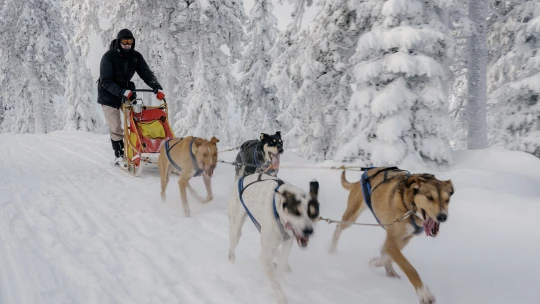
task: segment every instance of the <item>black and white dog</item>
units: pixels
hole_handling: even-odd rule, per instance
[[[279,170],[280,160],[280,156],[283,152],[283,142],[281,138],[281,132],[277,131],[274,135],[269,135],[261,132],[260,140],[250,140],[245,142],[240,146],[240,150],[236,158],[236,180],[241,176],[246,176],[250,174],[263,172],[272,176],[276,176]]]
[[[274,259],[277,261],[277,271],[290,271],[288,260],[289,253],[295,239],[300,248],[304,249],[308,246],[309,238],[313,233],[319,214],[318,190],[319,186],[317,181],[310,182],[309,193],[291,184],[266,174],[261,173],[239,178],[232,191],[228,204],[229,226],[230,230],[229,241],[229,252],[228,257],[231,262],[235,262],[235,250],[239,242],[243,225],[248,215],[260,232],[261,260],[274,290],[278,298],[278,303],[286,303],[286,299],[282,289],[276,277],[276,270],[274,264]]]

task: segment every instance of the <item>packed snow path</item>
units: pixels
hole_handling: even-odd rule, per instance
[[[228,235],[227,200],[235,171],[231,166],[219,164],[213,179],[215,201],[203,206],[190,199],[192,218],[184,218],[180,202],[176,176],[172,176],[168,190],[168,203],[161,203],[159,195],[159,176],[156,168],[149,168],[138,179],[111,165],[112,153],[107,136],[78,132],[56,132],[48,135],[0,135],[0,304],[67,303],[275,303],[275,298],[259,260],[260,247],[257,230],[247,220],[234,265],[227,261]],[[530,155],[493,148],[481,151],[456,153],[454,165],[434,174],[440,178],[453,180],[457,192],[451,201],[449,221],[442,224],[438,238],[416,237],[404,252],[437,299],[437,303],[538,303],[537,289],[540,285],[540,161]],[[290,303],[417,303],[415,292],[403,273],[400,280],[387,278],[382,269],[369,269],[368,260],[377,255],[384,238],[384,230],[374,227],[352,227],[344,232],[335,255],[328,254],[327,249],[334,226],[320,221],[307,251],[301,251],[295,244],[289,258],[293,273],[279,277]],[[339,219],[346,205],[347,192],[341,188],[338,171],[281,169],[280,177],[306,189],[311,178],[317,178],[320,184],[321,216]],[[281,165],[304,163],[286,151]],[[201,179],[191,181],[200,194],[205,192]],[[358,221],[374,222],[373,216],[366,211]],[[348,180],[359,180],[359,172],[348,172]],[[227,160],[234,159],[235,151],[219,156]],[[408,167],[413,173],[428,169]]]

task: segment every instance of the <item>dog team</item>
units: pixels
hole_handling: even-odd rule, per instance
[[[276,272],[289,272],[288,256],[295,240],[300,248],[305,249],[319,219],[318,181],[310,181],[308,192],[277,177],[280,163],[280,156],[283,152],[283,141],[279,131],[272,135],[262,133],[259,140],[249,140],[241,145],[235,161],[235,181],[228,203],[229,229],[229,250],[228,257],[231,262],[235,262],[235,249],[240,239],[242,226],[248,216],[260,233],[261,247],[261,260],[279,304],[288,302],[276,276]],[[368,262],[373,267],[384,267],[387,277],[399,277],[393,267],[392,261],[404,272],[413,286],[421,304],[435,303],[435,299],[414,268],[401,252],[413,237],[424,233],[428,236],[436,237],[440,223],[447,221],[449,200],[454,192],[452,182],[439,180],[430,174],[413,174],[395,167],[372,167],[365,170],[360,181],[352,183],[346,180],[344,170],[341,176],[341,186],[349,192],[346,210],[333,235],[329,251],[335,253],[339,238],[343,230],[351,226],[367,206],[387,233],[379,256]],[[219,140],[213,136],[210,140],[189,136],[168,141],[161,147],[158,165],[161,177],[161,199],[166,200],[165,193],[171,171],[175,169],[180,172],[178,182],[182,204],[186,216],[191,216],[187,198],[187,190],[198,202],[207,203],[213,199],[211,181],[218,157],[217,144]],[[191,178],[201,175],[208,195],[203,200],[189,184]]]

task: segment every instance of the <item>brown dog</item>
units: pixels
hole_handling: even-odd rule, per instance
[[[187,199],[186,188],[200,203],[209,203],[213,198],[211,184],[211,178],[217,163],[218,153],[216,144],[220,140],[212,136],[210,141],[202,138],[187,136],[189,137],[173,139],[163,144],[160,150],[160,154],[158,160],[158,166],[161,178],[161,197],[164,202],[166,199],[166,190],[169,179],[169,175],[174,167],[181,174],[178,182],[184,211],[186,216],[190,217],[190,211]],[[202,199],[190,185],[189,180],[193,177],[202,174],[207,194],[206,198]]]
[[[455,192],[451,181],[440,181],[430,174],[415,174],[411,175],[406,171],[395,168],[378,167],[371,169],[367,172],[367,178],[371,187],[371,201],[374,214],[382,224],[394,223],[385,227],[387,231],[387,236],[381,251],[381,256],[371,260],[370,265],[377,267],[385,267],[387,276],[398,277],[392,265],[392,261],[396,263],[407,276],[414,287],[422,304],[435,303],[435,299],[414,268],[401,252],[414,235],[424,232],[429,236],[436,236],[439,229],[439,224],[447,219],[450,196]],[[350,183],[346,180],[344,171],[341,177],[342,186],[350,192],[348,198],[347,208],[342,218],[342,222],[336,228],[329,251],[334,253],[339,238],[342,231],[350,226],[366,208],[361,182]],[[403,219],[404,215],[409,211],[413,212],[410,217]],[[401,218],[401,221],[393,222]]]

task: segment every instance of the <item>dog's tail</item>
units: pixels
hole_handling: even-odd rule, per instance
[[[353,187],[354,184],[347,181],[345,175],[345,171],[346,173],[345,169],[342,173],[341,178],[341,183],[343,188],[350,191]]]

